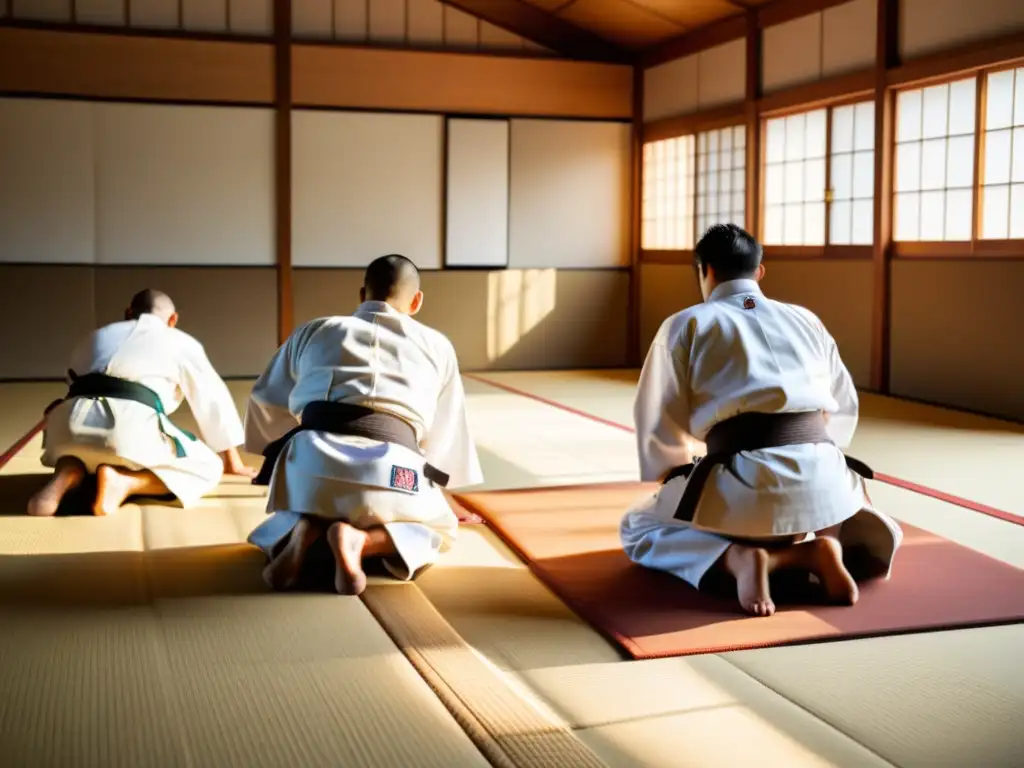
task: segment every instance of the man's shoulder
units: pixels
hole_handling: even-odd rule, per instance
[[[803,320],[813,325],[824,328],[824,325],[819,317],[811,310],[801,305],[772,299],[775,305],[798,316]]]
[[[446,334],[437,329],[422,322],[413,317],[407,316],[402,319],[411,331],[418,333],[423,340],[434,350],[453,357],[455,356],[455,351],[454,346]]]
[[[662,343],[669,344],[676,340],[696,323],[697,324],[713,315],[714,309],[710,303],[701,302],[674,313],[663,321],[656,336],[656,340]]]

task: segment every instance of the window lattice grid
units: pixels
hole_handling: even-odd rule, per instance
[[[825,199],[826,173],[827,109],[813,111],[767,120],[764,127],[766,137],[763,240],[766,245],[788,245],[803,246],[824,245],[826,208]]]
[[[976,98],[977,78],[970,78],[900,93],[897,101],[895,191],[895,223],[894,236],[897,241],[971,241],[973,232],[974,164]]]
[[[829,243],[836,245],[872,245],[874,240],[875,114],[874,100],[833,108],[831,116],[830,164]]]
[[[746,126],[735,126],[699,133],[697,141],[697,178],[696,217],[698,238],[711,226],[718,223],[731,223],[741,227],[745,227],[746,159]]]
[[[688,250],[694,247],[694,177],[695,143],[693,135],[649,143],[644,146],[643,162],[642,247],[646,250]]]
[[[1024,67],[989,74],[986,81],[984,148],[983,156],[980,237],[984,239],[1024,239]]]

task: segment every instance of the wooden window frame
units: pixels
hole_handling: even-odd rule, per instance
[[[1018,259],[1024,254],[1024,239],[984,239],[980,237],[982,218],[985,137],[986,133],[985,119],[987,98],[988,78],[990,74],[1024,67],[1024,59],[1017,59],[992,66],[976,68],[968,72],[953,72],[944,76],[903,83],[892,87],[895,96],[903,92],[975,78],[974,174],[972,196],[972,232],[970,241],[896,241],[894,232],[891,246],[893,258],[938,260],[951,259],[1001,259],[1005,258]],[[896,183],[894,166],[891,188],[885,191],[890,195],[895,208]],[[899,116],[895,115],[892,141],[895,147]]]
[[[757,230],[755,237],[764,244],[767,138],[767,121],[824,109],[826,130],[825,153],[825,216],[823,245],[763,245],[765,258],[777,259],[869,260],[873,258],[875,244],[863,245],[836,245],[829,242],[830,237],[832,152],[832,118],[834,109],[874,101],[871,94],[859,90],[809,104],[795,105],[763,112],[759,116],[759,176]],[[873,147],[873,152],[878,152],[878,147]]]

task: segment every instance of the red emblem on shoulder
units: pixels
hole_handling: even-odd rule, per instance
[[[750,296],[745,298],[743,305],[744,309],[748,310],[752,310],[756,308],[756,303],[754,298]]]
[[[391,472],[391,487],[396,489],[415,493],[418,492],[418,476],[415,470],[410,469],[397,466],[393,466]]]

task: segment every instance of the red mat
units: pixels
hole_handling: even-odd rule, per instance
[[[633,565],[621,550],[618,534],[619,518],[632,503],[653,491],[655,486],[629,483],[458,495],[462,506],[481,515],[551,590],[593,627],[637,659],[678,656],[803,643],[1021,622],[1024,618],[1024,571],[919,529],[903,525],[905,537],[895,561],[892,578],[862,584],[860,601],[853,607],[832,607],[811,602],[783,605],[773,617],[755,618],[742,615],[733,595],[717,596],[696,590],[672,576]]]

